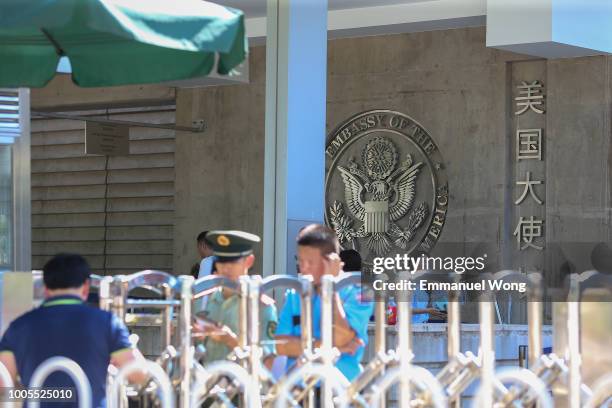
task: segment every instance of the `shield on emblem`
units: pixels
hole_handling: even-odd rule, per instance
[[[389,205],[388,201],[365,201],[365,231],[368,233],[385,233],[388,227]]]

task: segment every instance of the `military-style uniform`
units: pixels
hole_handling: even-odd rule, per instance
[[[206,316],[211,319],[227,326],[235,333],[239,334],[239,319],[238,315],[240,299],[239,295],[235,294],[227,298],[224,297],[222,291],[218,290],[210,295],[205,310]],[[260,338],[262,342],[263,357],[274,355],[276,350],[273,341],[278,321],[276,308],[274,302],[271,298],[264,297],[265,300],[260,303],[260,328],[261,326]],[[206,354],[204,362],[208,363],[213,361],[226,359],[227,355],[232,351],[224,344],[207,338],[204,343],[206,350]]]
[[[232,262],[249,255],[253,252],[253,244],[260,242],[260,238],[255,235],[240,231],[210,231],[206,236],[206,240],[211,246],[217,263]],[[225,298],[223,291],[219,289],[210,294],[204,310],[206,317],[228,327],[237,335],[239,334],[239,315],[240,297],[237,293]],[[262,301],[260,305],[260,338],[262,342],[263,357],[274,355],[276,350],[273,342],[278,320],[276,307],[272,298],[262,295]],[[203,363],[207,363],[218,360],[224,360],[232,350],[223,343],[215,341],[211,338],[206,338],[204,342],[206,353]]]

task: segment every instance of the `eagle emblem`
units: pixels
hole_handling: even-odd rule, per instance
[[[401,162],[396,147],[390,139],[383,137],[375,137],[367,143],[361,154],[362,166],[352,156],[346,165],[337,167],[344,185],[344,195],[348,211],[353,218],[347,216],[342,202],[335,200],[329,208],[330,222],[339,238],[341,244],[350,243],[357,238],[365,238],[370,251],[379,256],[387,254],[394,245],[404,250],[415,236],[416,231],[422,225],[429,215],[428,203],[421,202],[413,208],[416,194],[416,182],[423,166],[423,162],[415,162],[412,155],[407,153]],[[403,228],[396,222],[408,215],[407,227]]]

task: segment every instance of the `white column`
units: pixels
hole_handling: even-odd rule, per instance
[[[295,236],[301,227],[312,222],[323,222],[324,214],[325,132],[326,110],[327,14],[327,0],[268,0],[266,52],[266,94],[264,216],[264,248],[263,275],[291,273],[295,272]]]

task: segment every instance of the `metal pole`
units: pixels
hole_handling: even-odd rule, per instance
[[[43,112],[33,111],[32,115],[50,118],[64,119],[71,120],[107,124],[112,124],[123,125],[131,127],[140,127],[153,128],[166,129],[178,131],[185,131],[197,133],[204,132],[205,128],[204,120],[198,121],[198,127],[190,127],[173,124],[161,124],[127,121],[85,116],[62,114]]]
[[[248,319],[249,301],[249,276],[241,276],[238,283],[240,292],[239,295],[239,314],[238,318],[239,320],[238,324],[239,329],[238,338],[239,347],[243,350],[247,349],[249,341],[248,331],[249,331]],[[247,369],[248,362],[243,362],[243,367]]]
[[[543,308],[541,300],[541,275],[537,274],[532,274],[530,277],[532,287],[529,294],[528,307],[528,363],[529,367],[535,367],[541,355],[543,349],[542,342],[542,333],[543,321],[542,323]]]
[[[109,276],[105,276],[100,282],[99,295],[99,306],[101,310],[111,311],[112,301],[111,293],[111,289],[113,282],[113,277]]]
[[[310,275],[301,277],[300,278],[303,290],[301,300],[301,322],[300,320],[302,344],[304,352],[308,353],[312,353],[313,334],[312,321],[312,296],[313,290],[312,281],[312,277]]]
[[[181,302],[179,319],[180,345],[180,359],[179,361],[181,382],[180,380],[179,399],[179,408],[190,408],[191,373],[194,357],[194,350],[192,344],[191,318],[192,292],[192,286],[195,279],[191,276],[184,275],[179,277],[180,289],[181,290],[180,297]]]
[[[453,357],[456,357],[460,352],[460,320],[459,295],[457,291],[450,291],[448,295],[449,296],[448,307],[448,324],[447,328],[448,332],[448,337],[447,352],[449,360]]]
[[[527,364],[525,362],[527,353],[527,349],[528,347],[524,345],[520,345],[518,348],[518,363],[520,368],[527,368],[529,365],[528,361]]]
[[[459,302],[459,293],[453,290],[448,293],[449,300],[448,301],[448,320],[447,325],[448,335],[447,354],[449,363],[459,355],[460,351],[460,334],[461,336],[460,328],[461,320]],[[459,395],[458,397],[450,401],[449,404],[451,407],[458,408],[461,406],[461,399]]]
[[[375,339],[374,345],[376,354],[380,355],[387,352],[386,339],[386,303],[384,295],[380,295],[380,299],[375,303]],[[382,397],[380,401],[378,408],[385,408],[386,404],[386,398]],[[384,367],[381,371],[380,376],[384,375]]]
[[[397,353],[399,356],[399,361],[400,371],[405,373],[409,372],[412,358],[411,340],[412,332],[411,322],[412,316],[412,294],[410,291],[404,292],[397,291],[397,315],[398,331],[397,336],[398,340],[397,349]],[[400,407],[409,407],[412,397],[410,376],[402,376],[400,380],[400,387],[399,391]]]
[[[168,346],[172,344],[172,319],[174,307],[172,306],[166,306],[162,313],[162,325],[161,329],[163,349],[165,350]],[[174,296],[172,288],[168,285],[164,283],[163,288],[164,298],[168,301],[172,301]]]
[[[127,286],[123,283],[124,277],[123,275],[118,275],[113,278],[113,281],[111,287],[111,298],[112,296],[111,311],[113,312],[123,321],[125,321],[125,317],[126,311],[125,305],[127,301]]]
[[[312,311],[312,296],[313,292],[312,277],[313,276],[307,275],[299,278],[302,286],[302,294],[300,303],[301,311],[301,319],[300,323],[301,329],[301,335],[303,354],[307,356],[312,356],[313,352],[313,334]],[[313,389],[310,389],[306,398],[305,404],[306,408],[316,407],[314,399],[315,395]]]
[[[481,407],[488,408],[493,407],[493,393],[494,389],[493,384],[495,365],[494,337],[493,333],[494,327],[493,295],[490,292],[481,296],[479,304],[480,330],[480,348],[481,370],[481,384],[482,392]]]
[[[250,361],[251,379],[253,382],[253,392],[258,393],[251,398],[259,399],[261,383],[261,374],[262,370],[261,366],[263,354],[260,344],[260,306],[261,284],[262,280],[261,276],[256,275],[251,277],[250,276],[249,287],[249,342],[248,346],[250,352],[249,357]],[[243,278],[249,279],[248,275]]]
[[[568,390],[569,408],[579,408],[581,405],[581,364],[580,341],[580,321],[579,317],[580,313],[580,290],[579,286],[578,275],[572,274],[570,277],[570,289],[568,297],[567,346],[568,351],[569,385]]]
[[[334,291],[334,277],[330,275],[325,275],[322,277],[321,292],[322,307],[321,316],[321,348],[323,364],[327,367],[333,367],[333,313]],[[333,399],[331,386],[325,380],[322,386],[322,406],[325,408],[333,408]]]

